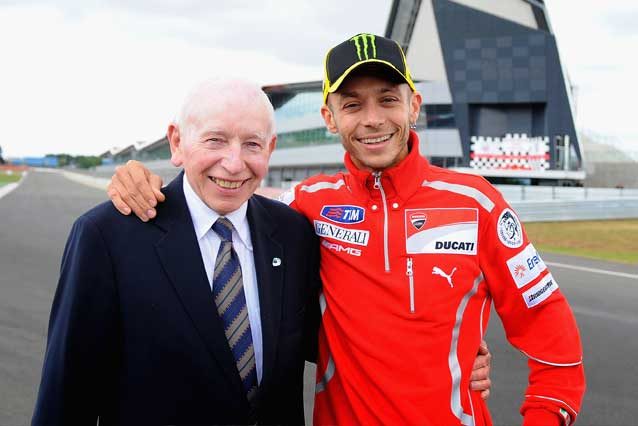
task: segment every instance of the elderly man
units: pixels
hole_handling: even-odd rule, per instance
[[[215,81],[201,84],[187,97],[177,121],[167,128],[173,163],[185,170],[164,189],[168,201],[161,206],[158,219],[148,223],[120,215],[109,202],[98,206],[80,217],[73,227],[65,249],[57,292],[53,304],[41,385],[33,419],[33,425],[110,424],[303,424],[302,384],[305,350],[312,354],[317,332],[303,330],[316,305],[318,284],[318,243],[307,220],[281,203],[253,195],[267,171],[268,161],[276,143],[272,106],[259,87],[243,81]],[[303,337],[310,335],[308,347]]]

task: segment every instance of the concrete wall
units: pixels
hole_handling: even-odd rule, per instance
[[[638,188],[638,162],[592,162],[591,158],[585,163],[587,175],[584,184],[586,187],[614,187],[621,186],[625,188]]]

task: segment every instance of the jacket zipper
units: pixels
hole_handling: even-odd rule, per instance
[[[408,277],[409,283],[410,305],[410,313],[415,313],[414,290],[414,281],[413,262],[412,258],[408,257],[407,260],[407,267],[406,274]]]
[[[373,172],[374,180],[374,188],[380,190],[381,195],[383,204],[384,218],[384,252],[385,272],[390,272],[389,256],[388,241],[388,214],[386,197],[381,182],[381,171]]]

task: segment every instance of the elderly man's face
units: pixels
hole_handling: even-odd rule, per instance
[[[174,125],[169,126],[168,136],[171,144],[173,165],[183,165],[189,183],[200,198],[212,209],[222,216],[239,208],[255,191],[268,170],[268,162],[277,138],[272,133],[269,112],[264,104],[254,99],[227,99],[220,104],[210,97],[194,108],[180,128]]]

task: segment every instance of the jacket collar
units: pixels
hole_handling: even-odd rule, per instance
[[[284,268],[279,266],[285,255],[281,234],[268,206],[266,200],[258,195],[253,195],[248,201],[247,214],[253,249],[253,256],[257,277],[262,333],[263,355],[263,374],[260,389],[266,393],[277,377],[272,375],[276,368],[276,358],[281,318],[284,284]],[[274,262],[279,259],[279,264]]]
[[[427,160],[420,154],[419,147],[419,138],[416,132],[410,131],[408,146],[409,152],[407,156],[396,165],[381,171],[381,183],[387,198],[390,199],[397,197],[403,200],[407,200],[421,185],[425,179],[429,164]],[[380,197],[379,191],[374,190],[374,176],[372,172],[359,169],[353,162],[349,153],[345,153],[344,162],[349,173],[348,180],[349,187],[354,193],[365,192],[364,196]]]

